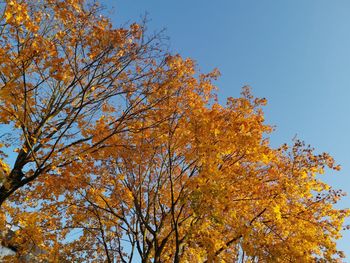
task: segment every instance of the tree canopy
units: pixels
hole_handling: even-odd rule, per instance
[[[343,194],[321,181],[318,175],[341,169],[327,153],[316,154],[312,148],[299,141],[275,149],[268,142],[273,128],[265,123],[262,108],[266,103],[265,99],[255,98],[248,87],[244,87],[240,98],[228,98],[224,106],[216,99],[216,88],[212,83],[219,75],[218,71],[200,74],[193,60],[168,53],[161,34],[148,35],[145,23],[135,23],[116,29],[96,3],[82,0],[44,0],[14,1],[0,1],[0,124],[1,129],[0,184],[0,229],[4,234],[11,230],[11,238],[3,240],[2,245],[15,248],[16,254],[3,259],[12,262],[27,260],[35,262],[292,262],[338,262],[344,255],[335,247],[350,211],[334,207]]]

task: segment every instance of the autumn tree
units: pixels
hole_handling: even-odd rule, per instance
[[[37,179],[69,164],[81,161],[87,153],[108,147],[106,140],[112,138],[116,134],[132,129],[137,132],[137,127],[130,128],[126,123],[136,118],[141,118],[145,111],[151,110],[167,95],[164,91],[166,87],[158,84],[161,80],[166,56],[162,48],[161,35],[145,36],[143,24],[132,24],[127,28],[113,28],[108,19],[100,15],[100,8],[97,4],[83,1],[0,1],[0,117],[2,145],[0,179],[0,201],[2,214],[1,229],[3,229],[7,210],[3,203],[19,189],[30,184]],[[99,133],[98,125],[104,126],[104,134]],[[16,193],[28,197],[28,191]],[[155,91],[158,95],[149,99]],[[16,159],[7,163],[8,159]],[[5,158],[8,153],[11,158]]]
[[[276,149],[270,146],[268,136],[273,129],[264,123],[262,108],[266,101],[252,96],[248,88],[244,89],[240,98],[229,98],[224,106],[217,101],[212,81],[219,73],[199,74],[192,60],[166,54],[162,49],[159,35],[146,37],[144,24],[132,24],[127,28],[114,29],[108,19],[100,15],[100,9],[97,5],[82,1],[43,0],[39,1],[1,1],[0,62],[0,119],[3,143],[0,177],[1,229],[11,226],[15,234],[10,242],[18,250],[15,256],[8,257],[8,262],[23,261],[26,257],[35,262],[262,262],[336,262],[343,255],[335,246],[348,211],[337,209],[333,206],[343,194],[320,181],[318,174],[339,168],[328,154],[317,155],[311,148],[298,141],[292,146],[283,145]]]
[[[113,153],[99,152],[90,157],[91,162],[88,169],[83,164],[73,167],[87,177],[79,187],[62,178],[62,189],[55,197],[51,197],[37,214],[59,207],[56,217],[56,225],[52,228],[56,237],[63,234],[62,241],[73,231],[80,230],[82,235],[68,243],[62,243],[62,254],[66,259],[82,261],[132,262],[136,261],[149,262],[320,262],[332,262],[343,255],[336,248],[335,240],[339,238],[344,218],[349,213],[344,210],[337,210],[333,206],[341,196],[341,192],[333,190],[315,177],[327,167],[338,170],[332,158],[328,154],[315,155],[311,149],[297,140],[292,148],[285,145],[277,149],[272,149],[263,134],[271,132],[271,128],[263,123],[263,116],[259,106],[266,101],[252,98],[246,89],[242,98],[230,99],[225,107],[215,103],[209,107],[210,97],[203,89],[198,93],[203,84],[183,79],[178,84],[187,101],[171,99],[164,101],[155,114],[137,121],[141,126],[170,114],[171,118],[159,125],[138,133],[122,134]],[[60,196],[59,202],[51,201]],[[74,191],[67,191],[70,187],[74,187]],[[188,87],[183,83],[192,83]],[[66,218],[64,223],[59,218]]]
[[[75,161],[86,153],[106,146],[103,141],[126,129],[125,122],[134,118],[140,118],[144,112],[153,107],[163,98],[162,94],[151,101],[147,98],[156,90],[151,88],[159,82],[159,71],[164,61],[164,54],[160,51],[157,36],[146,38],[143,33],[144,28],[136,23],[127,28],[114,29],[108,20],[99,14],[99,6],[76,0],[68,1],[49,1],[5,1],[1,3],[0,42],[0,116],[3,144],[8,149],[14,150],[17,154],[14,164],[11,168],[2,160],[1,165],[0,205],[17,190],[44,174]],[[101,126],[103,116],[110,116],[111,120],[104,123],[106,130],[102,137],[96,129],[91,131],[98,119]]]

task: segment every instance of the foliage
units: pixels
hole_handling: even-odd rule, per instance
[[[335,262],[343,256],[334,243],[340,236],[344,220],[350,213],[346,210],[335,209],[334,205],[343,194],[319,180],[318,174],[322,174],[326,168],[340,169],[328,154],[316,155],[311,148],[298,141],[292,146],[282,145],[278,150],[271,147],[267,136],[273,129],[265,123],[261,107],[266,103],[265,99],[255,99],[245,87],[240,98],[229,98],[225,106],[219,105],[211,81],[219,75],[216,71],[209,74],[198,74],[192,60],[166,54],[163,50],[160,35],[146,37],[144,24],[132,24],[127,28],[114,29],[108,19],[100,15],[99,6],[80,0],[9,1],[1,2],[0,47],[0,122],[4,131],[0,166],[1,185],[0,190],[1,217],[0,228],[4,231],[10,225],[16,234],[11,241],[18,251],[15,257],[7,258],[9,262],[20,261],[29,256],[31,260],[54,262],[130,262],[140,259],[144,262],[321,262]],[[8,151],[14,151],[16,156],[12,166],[6,163]]]

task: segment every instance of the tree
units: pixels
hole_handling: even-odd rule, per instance
[[[14,143],[4,143],[5,147],[12,148],[18,153],[14,166],[10,169],[6,163],[2,162],[0,197],[0,205],[18,189],[57,167],[62,167],[76,160],[77,156],[106,146],[103,141],[124,130],[126,120],[142,117],[143,112],[155,106],[163,97],[161,95],[152,101],[148,100],[149,95],[156,91],[153,87],[161,76],[160,70],[164,61],[164,54],[159,50],[157,36],[147,39],[143,35],[143,28],[137,24],[133,24],[128,28],[113,29],[107,19],[98,15],[99,9],[97,5],[89,5],[81,1],[6,1],[1,3],[1,14],[0,48],[1,64],[0,85],[1,91],[0,118],[3,129],[16,137]],[[103,137],[95,135],[99,132],[89,131],[96,121],[105,115],[113,117],[113,121],[104,124],[109,126]]]
[[[198,74],[192,60],[164,54],[161,50],[156,37],[146,39],[143,25],[132,24],[129,29],[113,29],[107,19],[99,16],[99,7],[80,1],[9,1],[3,4],[1,43],[1,124],[14,130],[12,137],[16,138],[18,147],[16,160],[11,168],[2,160],[2,185],[0,189],[2,229],[9,225],[16,231],[11,243],[19,252],[7,260],[12,262],[32,253],[36,261],[63,262],[132,262],[139,259],[143,262],[336,262],[342,255],[335,244],[349,211],[333,208],[343,193],[331,188],[317,178],[327,167],[336,170],[340,169],[328,154],[315,155],[312,148],[297,140],[292,148],[284,144],[276,150],[269,145],[268,135],[273,129],[265,124],[261,107],[266,103],[265,99],[254,98],[246,87],[241,98],[229,98],[225,107],[218,103],[211,81],[217,77],[218,73]],[[8,140],[3,146],[9,151],[16,147]]]

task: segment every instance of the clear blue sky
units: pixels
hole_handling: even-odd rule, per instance
[[[166,34],[170,37],[171,50],[184,56],[194,58],[203,72],[218,67],[223,75],[218,82],[220,98],[239,95],[240,89],[243,85],[251,85],[254,95],[268,98],[268,104],[265,110],[267,122],[276,126],[276,131],[272,136],[273,145],[290,142],[295,135],[313,145],[317,150],[331,153],[342,166],[342,171],[330,176],[327,182],[350,193],[350,73],[350,0],[294,0],[290,1],[268,0],[218,0],[214,1],[202,0],[102,0],[108,9],[114,8],[111,14],[115,25],[120,25],[128,21],[132,22],[147,12],[152,20],[149,24],[151,31],[167,28]],[[348,258],[346,262],[350,262],[350,235],[349,231],[339,243],[339,247],[347,253]],[[350,197],[345,197],[340,207],[350,207]]]

